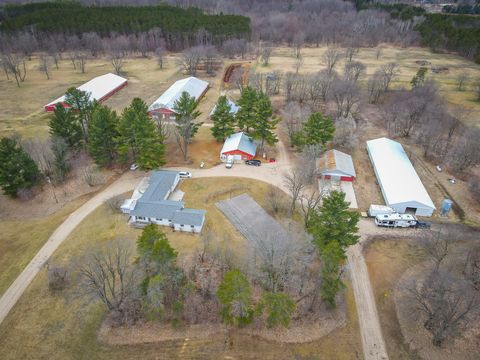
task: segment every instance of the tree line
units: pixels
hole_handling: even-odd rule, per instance
[[[184,9],[163,4],[155,6],[111,6],[107,7],[91,6],[85,6],[75,3],[56,3],[37,3],[21,5],[8,5],[3,8],[0,27],[0,31],[11,34],[23,31],[33,26],[36,34],[52,34],[59,33],[78,36],[85,33],[93,32],[102,37],[106,37],[113,32],[123,34],[136,34],[149,31],[154,28],[160,28],[168,48],[172,50],[178,50],[195,44],[195,33],[201,29],[210,34],[212,42],[220,45],[225,39],[233,37],[250,37],[250,20],[246,17],[234,15],[208,15],[195,8]]]
[[[50,139],[44,143],[37,141],[22,142],[18,137],[2,138],[0,145],[0,185],[6,194],[13,197],[20,196],[45,179],[54,186],[65,181],[71,168],[71,160],[80,152],[86,151],[98,167],[108,167],[130,163],[136,163],[140,169],[149,170],[161,167],[165,164],[165,141],[168,134],[165,122],[150,118],[147,105],[139,98],[134,98],[129,106],[124,109],[120,115],[106,106],[90,100],[89,94],[75,88],[71,88],[66,91],[65,100],[67,107],[57,104],[49,122]],[[202,124],[194,121],[201,114],[196,110],[197,101],[184,92],[174,105],[177,114],[174,126],[175,137],[187,160],[188,145]]]

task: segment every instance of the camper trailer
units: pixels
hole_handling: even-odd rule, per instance
[[[411,227],[415,227],[417,223],[416,219],[413,215],[407,214],[400,214],[394,213],[396,214],[387,214],[377,215],[375,218],[375,225],[382,227],[392,227],[394,228],[399,227],[406,228]]]
[[[375,217],[378,215],[387,215],[394,214],[396,211],[392,208],[388,206],[382,205],[377,205],[371,204],[368,211],[368,216],[371,217]]]

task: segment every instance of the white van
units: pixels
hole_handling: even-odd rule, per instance
[[[233,167],[234,159],[235,158],[231,155],[230,154],[227,158],[226,165],[225,165],[227,169],[229,169]]]

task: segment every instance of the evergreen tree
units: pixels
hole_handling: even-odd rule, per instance
[[[425,81],[425,77],[428,70],[426,67],[420,67],[416,74],[412,79],[411,82],[412,88],[416,88],[421,86],[423,85]]]
[[[305,124],[303,125],[301,139],[302,137],[302,146],[309,145],[315,145],[320,144],[323,146],[329,141],[333,139],[335,127],[332,121],[329,117],[323,116],[321,113],[317,112],[316,113],[312,113]]]
[[[62,138],[70,148],[78,147],[81,141],[82,137],[82,131],[77,116],[69,109],[65,109],[61,104],[57,104],[55,108],[54,112],[50,120],[49,126],[50,130],[49,131],[52,136]]]
[[[267,312],[267,327],[273,327],[281,325],[288,328],[291,318],[291,317],[296,308],[295,301],[288,294],[280,293],[264,293],[262,301],[261,308],[266,308]]]
[[[112,164],[116,156],[116,140],[118,136],[118,132],[117,128],[118,124],[118,118],[115,111],[110,110],[107,106],[98,105],[92,113],[91,119],[89,125],[89,133],[90,141],[88,145],[88,149],[90,154],[98,165],[105,166]]]
[[[307,228],[309,232],[313,237],[313,241],[319,252],[322,263],[322,268],[321,272],[322,280],[320,292],[322,299],[327,302],[330,306],[335,307],[335,296],[340,291],[343,286],[340,277],[340,268],[341,264],[346,258],[346,248],[357,243],[359,238],[357,234],[359,217],[358,213],[354,212],[348,211],[348,204],[345,200],[345,193],[334,190],[328,197],[324,198],[321,208],[313,213],[309,219]]]
[[[134,161],[138,164],[141,169],[148,170],[160,167],[165,164],[164,156],[165,156],[164,138],[159,133],[158,129],[148,116],[148,109],[145,103],[140,98],[134,98],[130,106],[123,111],[118,127],[117,149],[119,154],[126,162],[130,151]]]
[[[0,184],[5,194],[15,198],[19,190],[23,189],[30,188],[38,183],[41,177],[40,172],[36,164],[20,145],[16,139],[12,138],[2,138],[0,141]]]
[[[249,132],[250,128],[255,127],[256,123],[256,116],[254,108],[255,104],[257,100],[257,94],[256,90],[250,87],[247,87],[242,90],[240,98],[238,102],[239,109],[235,117],[237,122],[237,126],[242,130]]]
[[[250,323],[253,317],[252,300],[252,290],[249,282],[245,275],[238,270],[231,270],[226,273],[222,282],[219,286],[217,292],[217,297],[222,305],[221,314],[222,318],[225,323],[240,326]]]
[[[215,110],[211,117],[213,121],[213,126],[211,130],[214,138],[219,142],[224,141],[226,138],[234,133],[235,122],[235,118],[231,112],[231,107],[226,96],[221,96],[218,100],[216,105]]]
[[[171,246],[165,233],[160,230],[156,224],[148,224],[143,230],[137,241],[137,251],[141,257],[157,263],[163,267],[175,261],[177,257],[177,253]]]
[[[194,97],[189,96],[188,92],[183,92],[178,100],[174,104],[174,110],[176,113],[175,119],[177,140],[184,157],[185,162],[188,158],[188,146],[200,127],[204,123],[200,122],[196,123],[195,121],[201,113],[197,109],[198,104]]]
[[[273,112],[271,102],[268,96],[262,92],[260,92],[254,105],[253,111],[255,115],[256,121],[253,132],[253,137],[262,141],[260,147],[263,152],[265,142],[270,146],[275,144],[278,140],[276,135],[274,131],[279,121],[279,119],[273,116]]]
[[[53,166],[53,181],[56,183],[62,183],[66,178],[71,169],[70,165],[68,161],[68,147],[66,143],[62,138],[54,137],[52,141],[51,149],[54,157]]]
[[[75,110],[77,113],[78,119],[81,126],[84,142],[88,144],[88,126],[91,113],[95,106],[94,102],[90,101],[90,94],[86,92],[73,87],[68,89],[65,95],[65,103]]]

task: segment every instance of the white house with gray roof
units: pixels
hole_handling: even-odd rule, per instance
[[[129,224],[140,226],[152,223],[159,225],[168,226],[178,231],[193,232],[197,233],[201,232],[205,219],[205,211],[185,208],[183,201],[169,200],[169,198],[177,186],[180,180],[179,172],[166,170],[154,171],[146,184],[143,180],[134,192],[131,198],[126,200],[121,208],[123,213],[130,215]]]

